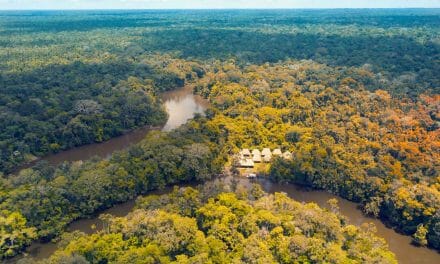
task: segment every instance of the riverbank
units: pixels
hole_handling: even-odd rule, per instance
[[[201,114],[209,107],[209,103],[200,96],[192,94],[192,86],[188,85],[182,88],[170,91],[164,92],[160,95],[168,115],[167,121],[161,126],[147,126],[128,131],[119,136],[115,137],[103,142],[84,145],[73,148],[38,158],[17,168],[11,175],[18,173],[19,171],[33,166],[42,161],[46,162],[50,165],[55,166],[64,162],[71,162],[90,159],[94,157],[107,158],[114,152],[126,149],[132,145],[140,142],[151,131],[157,130],[166,131],[170,131],[185,123],[196,114]]]
[[[249,186],[253,183],[257,183],[261,185],[264,191],[269,193],[284,192],[291,198],[304,203],[315,203],[321,207],[331,209],[327,201],[334,198],[338,201],[339,213],[345,217],[349,223],[357,226],[361,226],[369,223],[373,223],[377,230],[377,235],[385,239],[388,244],[390,249],[396,256],[399,262],[403,264],[411,264],[416,263],[425,264],[440,263],[440,255],[434,250],[426,248],[414,246],[411,242],[411,237],[400,234],[388,227],[378,219],[365,216],[356,203],[347,200],[340,197],[324,191],[311,189],[292,184],[278,184],[264,178],[260,178],[256,180],[251,180],[241,177],[235,178],[227,177],[221,179],[230,183],[232,179],[245,186]],[[120,217],[125,216],[132,211],[135,205],[135,198],[124,203],[118,204],[110,208],[95,214],[92,218],[76,220],[68,226],[67,231],[71,232],[76,231],[80,231],[89,234],[96,233],[102,229],[102,223],[98,216],[101,214],[109,214]],[[35,243],[27,249],[26,254],[36,260],[44,259],[50,256],[57,248],[56,243]],[[146,195],[154,195],[166,194],[172,191],[174,187],[168,187],[164,189],[150,192]],[[179,187],[191,186],[195,188],[196,184],[183,184]],[[15,258],[14,260],[7,263],[15,263],[20,258]]]
[[[104,158],[108,158],[113,152],[122,150],[128,148],[128,147],[141,141],[148,132],[155,130],[161,130],[164,126],[147,126],[129,131],[119,136],[103,142],[90,144],[77,147],[39,158],[18,168],[13,174],[17,173],[21,170],[35,166],[39,162],[47,162],[50,166],[55,166],[64,162],[71,162],[90,159],[94,157]]]
[[[100,144],[94,144],[59,153],[46,160],[49,164],[56,165],[66,161],[84,161],[91,157],[97,156],[103,158],[98,163],[83,162],[66,165],[69,169],[78,170],[68,176],[64,173],[55,175],[47,169],[48,174],[43,176],[37,171],[30,170],[26,173],[36,173],[38,178],[34,179],[36,186],[41,184],[40,188],[59,190],[63,193],[72,192],[68,197],[53,195],[49,193],[39,194],[44,196],[47,203],[59,201],[64,205],[44,204],[33,205],[40,211],[32,210],[27,216],[29,225],[44,229],[44,236],[52,237],[64,227],[65,223],[74,222],[80,216],[86,216],[97,210],[109,207],[116,203],[128,200],[145,191],[151,190],[170,183],[178,183],[168,176],[165,180],[165,172],[156,171],[157,177],[153,176],[153,171],[149,171],[150,177],[155,179],[143,179],[146,175],[141,171],[132,171],[132,166],[125,167],[125,163],[118,163],[118,155],[130,154],[126,151],[118,152],[138,143],[145,139],[153,129],[146,127],[146,128],[134,131]],[[200,97],[193,96],[191,86],[162,94],[164,106],[168,112],[169,118],[164,126],[160,130],[169,131],[180,126],[185,123],[196,114],[202,114],[207,107],[207,103],[201,102]],[[144,158],[156,164],[155,157],[150,157],[148,152],[150,148],[159,148],[180,149],[176,152],[168,152],[170,156],[162,159],[172,160],[187,159],[186,151],[191,150],[192,145],[188,141],[188,146],[182,145],[178,139],[173,138],[157,132],[145,142],[151,145],[144,150]],[[11,193],[5,206],[14,210],[26,210],[33,201],[34,189],[26,189],[25,186],[17,185],[11,182],[11,192],[19,193],[19,189],[26,193],[24,197],[19,198]],[[117,178],[109,163],[120,168],[119,170],[131,175],[127,181],[133,180],[133,175],[137,175],[138,184],[144,186],[135,188],[127,182],[116,184]],[[43,244],[36,242],[28,248],[28,252],[38,252],[50,250],[50,244],[41,249]],[[62,218],[51,224],[46,224],[41,219],[46,218],[45,214]],[[210,152],[208,148],[195,144],[195,151],[202,153]],[[46,182],[48,178],[53,179],[57,178],[61,180],[62,185],[57,185],[54,181]],[[81,204],[72,205],[72,199],[84,200]],[[17,179],[27,180],[26,175],[16,175]],[[101,170],[103,174],[99,177],[95,177]],[[140,154],[138,149],[137,154],[133,153],[138,159]],[[116,153],[113,159],[105,159]],[[130,189],[130,194],[122,185]],[[77,187],[71,186],[79,183]],[[163,168],[155,168],[161,171]],[[59,226],[53,226],[60,222]],[[122,188],[119,192],[115,190]],[[19,203],[16,199],[21,199]],[[103,194],[106,198],[102,199]]]
[[[413,244],[411,236],[399,232],[380,219],[365,215],[358,203],[353,202],[324,190],[318,190],[310,187],[289,183],[282,184],[273,182],[268,179],[268,171],[269,167],[265,164],[260,164],[255,168],[249,169],[239,168],[237,178],[241,181],[245,181],[258,182],[267,193],[283,192],[288,194],[290,198],[307,203],[315,203],[324,208],[331,209],[327,201],[335,198],[338,202],[340,213],[345,216],[349,223],[359,226],[365,225],[369,223],[373,223],[377,230],[378,236],[384,238],[387,242],[391,251],[396,254],[399,263],[409,264],[418,263],[440,263],[440,253],[434,249],[425,247],[420,247]],[[249,179],[245,177],[251,173],[256,173],[258,179]]]
[[[370,218],[363,215],[361,211],[357,208],[357,204],[348,201],[323,191],[312,191],[303,189],[298,186],[290,184],[286,185],[276,184],[263,179],[257,181],[270,193],[282,191],[288,193],[290,197],[303,202],[314,202],[323,207],[327,207],[327,200],[334,198],[338,200],[341,214],[345,215],[350,222],[359,226],[365,223],[373,222],[376,226],[378,230],[378,236],[384,237],[401,263],[435,263],[440,262],[440,255],[436,252],[432,250],[424,248],[419,248],[411,245],[411,238],[397,233],[393,230],[387,227],[377,219]],[[202,105],[191,92],[191,88],[186,88],[168,93],[164,100],[168,112],[170,116],[167,130],[162,130],[168,131],[183,124],[196,113],[203,113],[206,106]],[[101,228],[101,223],[98,217],[100,213],[108,213],[117,216],[125,216],[133,209],[134,203],[134,199],[127,202],[115,205],[108,209],[96,214],[90,218],[77,220],[71,223],[66,230],[71,231],[81,231],[87,233],[97,232]],[[35,243],[26,250],[28,255],[38,259],[43,259],[49,256],[56,250],[57,246],[53,243],[42,244],[40,243]],[[151,130],[147,130],[144,135],[141,133],[134,137],[135,140],[126,142],[125,148],[142,140]],[[84,152],[78,156],[83,158],[87,155],[97,156],[92,152],[98,150],[91,146],[91,149]],[[114,152],[117,145],[109,144],[108,148],[106,148],[104,154],[110,155]],[[246,178],[239,180],[249,182]],[[152,195],[155,191],[147,193]],[[72,158],[72,156],[67,155],[67,158]],[[170,190],[170,188],[164,190],[165,192]],[[16,262],[19,258],[12,260]]]

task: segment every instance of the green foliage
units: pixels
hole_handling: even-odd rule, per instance
[[[64,227],[73,220],[169,184],[207,180],[225,164],[226,157],[243,147],[280,147],[294,153],[292,160],[275,159],[270,170],[271,180],[298,183],[331,191],[361,204],[366,213],[380,217],[401,231],[415,236],[415,242],[440,248],[439,106],[439,10],[368,10],[271,11],[250,10],[246,11],[97,11],[59,13],[54,11],[16,13],[0,12],[0,176],[35,157],[85,144],[104,141],[136,127],[163,124],[166,115],[157,94],[190,83],[196,87],[197,92],[210,100],[212,108],[207,111],[207,120],[200,118],[169,134],[152,133],[143,143],[114,155],[109,159],[63,164],[54,169],[42,164],[0,181],[0,209],[5,211],[4,219],[17,218],[16,211],[28,221],[21,228],[29,233],[20,245],[2,244],[1,256],[14,255],[27,244],[34,227],[38,237],[47,240],[61,233]],[[161,203],[150,197],[143,200],[146,211],[138,211],[138,218],[161,224],[166,218],[172,239],[183,242],[174,248],[162,237],[159,244],[144,240],[142,246],[135,235],[124,236],[124,230],[79,239],[84,247],[60,252],[56,257],[58,262],[114,261],[127,262],[230,262],[234,260],[249,262],[312,262],[325,259],[329,262],[381,262],[392,257],[384,251],[364,252],[374,248],[367,236],[352,226],[341,227],[336,221],[326,222],[326,227],[299,213],[299,232],[295,231],[289,217],[267,208],[255,208],[256,204],[229,194],[219,194],[219,189],[212,188],[211,193],[175,195],[169,205],[161,205],[153,215],[149,210]],[[200,235],[179,237],[175,233],[186,231],[173,226],[181,220]],[[264,200],[260,189],[254,188],[248,200]],[[305,210],[324,223],[323,216],[309,205]],[[188,241],[201,247],[199,254],[187,245]]]
[[[1,198],[0,209],[13,210],[20,212],[31,229],[26,229],[22,226],[18,226],[18,231],[23,227],[23,232],[29,230],[36,230],[37,236],[28,236],[27,240],[9,252],[5,245],[2,249],[1,254],[10,256],[14,254],[32,239],[36,237],[46,240],[50,239],[62,232],[67,224],[80,217],[84,217],[98,211],[109,207],[116,203],[124,202],[140,194],[174,184],[207,180],[219,170],[212,162],[219,149],[207,145],[206,139],[203,135],[192,132],[189,124],[172,133],[151,132],[149,136],[140,144],[129,149],[115,154],[109,160],[94,160],[86,162],[65,163],[54,170],[48,170],[46,166],[38,167],[21,171],[19,175],[2,180],[6,194]],[[9,213],[5,212],[5,218],[15,217],[15,213]],[[189,132],[191,136],[185,137]],[[197,138],[192,141],[190,137]]]
[[[86,144],[103,141],[121,134],[127,130],[147,125],[157,126],[165,122],[166,114],[155,94],[162,91],[182,86],[184,81],[176,76],[161,69],[154,70],[145,65],[124,60],[109,59],[99,63],[87,64],[80,62],[76,62],[69,65],[54,65],[24,73],[15,73],[3,74],[0,83],[2,101],[0,120],[0,170],[8,172],[16,166],[28,160],[28,155],[38,156]]]
[[[80,237],[72,240],[65,246],[56,252],[46,263],[61,263],[65,258],[81,257],[92,263],[269,263],[397,263],[393,255],[388,249],[383,239],[377,238],[372,232],[349,225],[343,224],[338,216],[313,204],[301,204],[289,198],[284,194],[277,193],[273,195],[264,194],[256,200],[246,198],[254,196],[248,192],[241,200],[236,193],[225,192],[226,186],[216,186],[222,192],[205,196],[212,188],[209,184],[201,190],[190,188],[175,189],[170,195],[144,197],[138,200],[138,209],[123,218],[111,217],[106,220],[109,228],[93,235]],[[185,205],[181,202],[186,199],[190,202]]]
[[[394,98],[385,90],[368,91],[364,88],[375,75],[361,68],[345,67],[336,68],[307,61],[287,61],[274,64],[252,65],[242,68],[231,62],[218,63],[215,73],[209,72],[197,82],[197,91],[207,96],[216,110],[207,123],[208,133],[222,139],[230,154],[237,153],[239,148],[268,147],[280,147],[293,153],[293,160],[277,159],[272,160],[269,177],[276,182],[290,182],[328,190],[362,204],[366,213],[380,217],[408,235],[415,234],[418,225],[422,224],[429,230],[427,236],[429,246],[437,245],[438,237],[436,212],[440,210],[439,172],[440,168],[438,117],[431,109],[437,105],[440,98],[436,95],[423,94],[414,102]],[[230,72],[234,72],[234,81],[222,78]]]
[[[417,231],[413,234],[413,242],[418,245],[422,246],[426,246],[428,243],[426,236],[428,232],[428,231],[422,224],[417,227]]]
[[[4,210],[0,212],[0,258],[10,257],[13,256],[19,252],[25,247],[31,243],[36,236],[35,228],[30,228],[26,226],[26,220],[20,213],[16,212],[11,212]]]
[[[338,10],[322,10],[313,12],[298,10],[248,11],[207,11],[77,12],[58,13],[53,11],[10,14],[6,12],[0,13],[0,113],[0,171],[9,172],[19,165],[35,157],[85,144],[102,141],[121,134],[127,130],[146,125],[156,125],[164,121],[165,115],[152,94],[144,94],[144,90],[154,93],[183,85],[185,81],[203,77],[206,72],[203,66],[193,65],[181,72],[181,65],[172,65],[166,52],[185,59],[234,60],[240,65],[261,64],[288,59],[311,60],[333,66],[357,66],[366,70],[365,74],[351,78],[362,78],[365,88],[374,90],[383,85],[391,94],[408,94],[412,99],[429,89],[438,94],[440,85],[439,78],[438,10],[389,11],[375,10],[360,14],[356,11]],[[228,71],[224,77],[235,83],[241,78],[235,71]],[[289,140],[295,140],[295,134],[288,134]]]

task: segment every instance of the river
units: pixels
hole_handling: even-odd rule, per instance
[[[270,193],[279,192],[285,192],[292,198],[298,201],[307,202],[313,202],[322,207],[329,208],[327,201],[333,198],[337,199],[341,214],[347,217],[349,223],[359,226],[365,223],[374,223],[377,229],[377,235],[385,239],[387,242],[391,251],[396,255],[399,263],[406,264],[429,264],[440,263],[440,254],[434,250],[422,247],[418,247],[411,244],[411,237],[404,235],[398,233],[392,229],[387,227],[378,219],[366,216],[362,213],[357,204],[327,192],[318,190],[307,190],[299,186],[296,186],[292,184],[286,184],[282,185],[273,183],[267,180],[259,180],[260,184],[262,185],[264,190]]]
[[[348,221],[353,224],[358,226],[364,223],[373,222],[377,228],[377,235],[384,238],[389,245],[391,251],[395,253],[399,263],[408,264],[418,263],[427,264],[440,263],[440,255],[434,250],[413,246],[409,236],[402,235],[387,227],[379,220],[365,216],[357,207],[355,203],[346,200],[324,191],[312,190],[306,190],[295,185],[290,184],[282,185],[273,183],[267,180],[258,180],[264,190],[270,193],[279,192],[284,192],[296,200],[304,202],[313,202],[323,207],[328,207],[327,202],[330,199],[335,198],[339,201],[340,213],[347,217]],[[42,158],[52,164],[58,164],[64,161],[71,161],[82,160],[97,156],[105,158],[115,151],[124,149],[142,140],[148,132],[154,129],[161,129],[164,131],[169,131],[183,124],[197,113],[203,113],[208,106],[207,102],[198,96],[193,95],[190,87],[184,87],[186,88],[164,93],[162,97],[166,108],[169,114],[169,118],[166,124],[161,128],[144,128],[138,129],[103,143],[89,145],[62,152]],[[89,219],[83,219],[75,221],[68,226],[68,231],[81,231],[90,234],[97,231],[101,228],[101,223],[97,215]],[[35,259],[43,259],[48,257],[56,250],[57,245],[53,243],[42,243],[34,242],[26,251],[27,254]],[[136,201],[132,200],[125,203],[116,205],[100,213],[105,213],[117,216],[126,216],[133,208]],[[166,190],[151,192],[157,194],[167,193],[173,188],[166,188]],[[13,263],[17,261],[20,257],[16,257],[7,262]],[[96,225],[96,229],[91,227]],[[244,179],[241,181],[248,181]]]
[[[202,114],[210,104],[200,96],[192,94],[192,89],[189,85],[183,88],[162,93],[161,96],[169,116],[167,121],[163,127],[152,127],[148,126],[136,129],[122,135],[101,143],[96,143],[77,147],[46,156],[21,166],[18,170],[31,167],[40,161],[45,161],[52,165],[57,165],[65,161],[71,161],[86,160],[96,156],[103,158],[109,157],[113,152],[125,149],[132,145],[137,143],[144,139],[147,133],[152,130],[156,130],[169,131],[180,126],[193,117],[197,113]]]

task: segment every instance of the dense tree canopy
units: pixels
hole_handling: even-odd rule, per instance
[[[99,142],[121,134],[126,130],[145,125],[156,125],[164,120],[164,113],[157,104],[154,93],[183,85],[184,79],[193,75],[187,72],[182,76],[175,73],[180,68],[168,69],[165,52],[184,59],[222,60],[235,59],[238,65],[259,64],[289,59],[309,59],[332,66],[359,66],[376,74],[374,80],[382,84],[392,94],[404,94],[414,98],[427,91],[439,92],[439,41],[438,12],[434,10],[418,10],[410,13],[401,10],[383,11],[377,10],[369,12],[328,10],[315,13],[302,10],[288,10],[260,11],[251,10],[234,12],[222,11],[211,12],[199,11],[143,11],[107,12],[97,11],[60,13],[55,11],[18,13],[0,12],[0,112],[0,171],[9,172],[18,165],[42,155],[84,144]],[[366,89],[376,89],[372,83],[364,83]],[[203,72],[201,68],[195,68],[198,78]],[[146,59],[146,54],[160,54]]]
[[[1,229],[5,245],[0,245],[0,257],[11,256],[36,237],[46,241],[60,234],[69,223],[78,218],[88,216],[95,212],[109,207],[114,204],[126,201],[148,191],[158,189],[171,184],[208,180],[220,170],[215,160],[218,155],[217,147],[207,142],[206,137],[196,132],[189,125],[168,135],[157,132],[153,132],[141,143],[127,150],[116,153],[108,160],[95,160],[62,164],[56,170],[42,163],[35,168],[23,170],[17,175],[1,181],[3,191],[0,195],[0,210],[4,210],[4,221],[9,222],[16,218],[23,219],[9,227],[5,226],[0,222]],[[18,232],[24,232],[22,241],[17,239],[17,243],[11,246],[7,239],[8,236],[13,236]]]
[[[23,162],[32,159],[30,155],[39,156],[49,153],[82,145],[107,140],[112,137],[117,136],[130,129],[147,125],[156,126],[165,122],[167,115],[156,96],[158,92],[181,87],[184,83],[184,78],[180,78],[176,73],[169,72],[164,69],[154,69],[147,65],[113,59],[109,59],[99,63],[87,64],[80,62],[76,62],[70,65],[52,65],[48,67],[34,70],[28,73],[5,73],[0,78],[1,95],[0,116],[0,171],[7,172]]]
[[[269,176],[273,181],[297,183],[330,191],[360,204],[366,213],[379,217],[397,229],[413,236],[414,243],[440,249],[440,41],[439,10],[323,10],[249,11],[168,11],[0,12],[0,176],[0,257],[9,257],[18,253],[35,238],[48,240],[60,234],[69,222],[165,185],[206,180],[219,172],[229,157],[244,147],[279,147],[294,153],[291,161],[275,159],[271,166]],[[279,199],[286,200],[282,195],[245,198],[227,192],[199,201],[188,198],[190,205],[174,200],[170,206],[148,204],[127,218],[109,220],[107,231],[90,237],[78,236],[51,260],[65,263],[136,261],[140,258],[158,262],[227,261],[261,259],[265,262],[290,262],[291,254],[304,262],[316,261],[393,262],[382,241],[361,230],[346,225],[335,216],[312,205],[301,205],[288,201],[297,215],[288,215],[276,208]],[[47,154],[85,144],[103,141],[137,127],[162,124],[167,118],[158,93],[185,85],[195,86],[195,91],[208,99],[212,106],[205,115],[170,133],[152,133],[142,142],[109,158],[62,164],[53,168],[42,163],[8,177],[4,176],[21,164]],[[144,232],[163,225],[168,226],[174,245],[161,236],[156,242]],[[292,216],[303,220],[302,208],[327,224],[320,226],[310,218],[293,224]],[[137,229],[137,220],[152,223],[145,230]],[[244,219],[242,209],[250,216]]]
[[[177,189],[168,195],[141,198],[138,202],[138,209],[123,218],[118,218],[107,216],[102,217],[106,227],[100,233],[89,236],[78,234],[63,243],[68,245],[56,253],[44,263],[70,263],[74,259],[81,259],[85,263],[248,263],[398,263],[382,239],[374,236],[373,231],[366,228],[362,229],[344,223],[343,217],[321,209],[315,204],[302,204],[290,199],[284,194],[267,195],[260,191],[221,192],[222,188],[217,185],[216,192],[212,193],[212,188],[199,191],[191,188]],[[259,193],[257,197],[251,193]]]
[[[440,205],[439,173],[440,169],[440,137],[438,109],[440,97],[436,95],[424,94],[416,101],[394,98],[376,82],[374,74],[362,68],[342,67],[335,68],[308,61],[289,61],[275,64],[254,65],[241,69],[232,62],[220,63],[213,67],[213,73],[207,71],[206,76],[197,82],[198,91],[209,98],[213,106],[207,126],[207,133],[224,140],[230,153],[237,153],[239,148],[268,147],[281,147],[294,153],[292,161],[274,160],[270,174],[272,180],[292,182],[325,189],[362,204],[367,213],[379,216],[406,233],[415,234],[421,224],[430,231],[424,232],[430,245],[437,247],[440,235],[438,228]],[[373,92],[365,89],[366,84],[374,84],[378,88]]]

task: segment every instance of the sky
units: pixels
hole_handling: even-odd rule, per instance
[[[0,0],[0,9],[6,10],[11,9],[15,10],[19,9],[23,9],[27,10],[32,9],[199,9],[252,8],[408,8],[413,7],[436,8],[440,8],[440,0],[255,0],[251,1],[239,0],[146,0]]]

